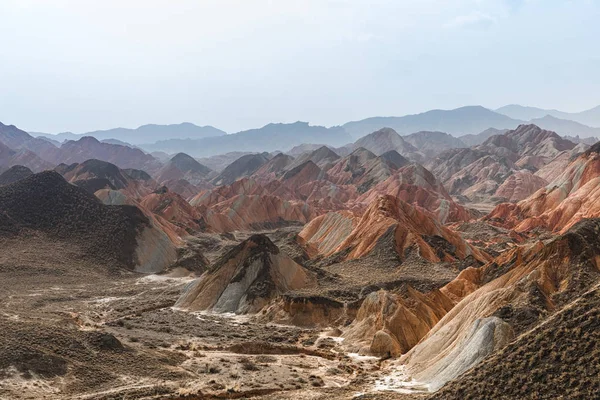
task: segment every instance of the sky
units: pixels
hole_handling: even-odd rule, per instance
[[[434,109],[447,109],[476,104],[491,108],[515,103],[574,112],[600,105],[600,23],[600,0],[270,0],[0,0],[0,121],[31,131],[56,133],[66,131],[79,133],[122,126],[133,128],[143,124],[191,122],[200,125],[212,125],[229,132],[259,127],[271,122],[307,121],[315,125],[331,126],[372,116],[399,116]]]

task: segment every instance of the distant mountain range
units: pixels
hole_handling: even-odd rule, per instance
[[[77,134],[70,132],[65,132],[57,134],[53,134],[34,132],[30,132],[31,135],[44,137],[61,142],[68,140],[77,140],[84,136],[92,136],[101,141],[110,139],[114,139],[131,144],[137,145],[147,143],[153,143],[162,140],[181,138],[199,139],[209,137],[226,135],[226,132],[210,126],[199,126],[185,122],[180,124],[164,125],[149,124],[141,126],[135,129],[121,128],[94,131],[81,134]]]
[[[552,109],[544,109],[533,107],[517,105],[513,104],[514,105],[508,105],[495,110],[496,112],[515,119],[526,120],[532,120],[542,118],[549,115],[556,118],[569,120],[593,127],[600,127],[600,106],[595,107],[581,112],[574,113],[570,113]]]
[[[392,128],[402,136],[421,131],[440,131],[456,136],[460,136],[468,134],[477,134],[491,127],[499,129],[510,129],[515,128],[524,121],[511,118],[480,106],[468,106],[450,110],[433,110],[418,114],[399,117],[375,117],[343,124],[343,128],[354,138],[359,138],[385,127]]]
[[[209,157],[232,152],[255,153],[291,150],[295,147],[310,144],[315,148],[325,145],[335,148],[347,147],[360,138],[385,128],[390,128],[405,138],[408,144],[420,143],[417,147],[429,156],[439,152],[440,148],[421,149],[433,139],[437,142],[430,145],[458,147],[480,144],[490,136],[524,124],[533,123],[544,129],[555,131],[558,135],[583,138],[600,136],[600,106],[580,113],[568,113],[556,110],[549,110],[510,104],[494,111],[480,106],[468,106],[450,110],[433,110],[418,114],[395,117],[373,117],[333,127],[314,126],[306,122],[284,123],[271,123],[257,129],[252,129],[230,134],[211,126],[199,126],[189,123],[170,125],[144,125],[134,129],[119,128],[78,134],[67,132],[54,135],[43,133],[31,133],[39,137],[36,142],[28,142],[29,150],[33,147],[59,147],[61,143],[71,140],[77,141],[85,136],[92,136],[102,142],[140,148],[148,152],[159,152],[166,156],[184,152],[194,157]],[[341,149],[339,154],[346,155]]]
[[[568,135],[586,137],[600,136],[600,128],[596,128],[585,125],[575,121],[558,118],[550,115],[547,115],[541,118],[532,119],[530,122],[543,128],[549,130],[554,131],[563,135]]]
[[[248,130],[232,134],[214,137],[209,137],[201,139],[174,139],[159,141],[155,143],[140,146],[148,151],[164,151],[169,153],[184,152],[196,157],[203,157],[235,151],[257,152],[281,150],[289,150],[295,146],[305,143],[318,143],[341,146],[353,141],[352,137],[341,127],[328,128],[320,126],[312,126],[305,122],[297,122],[289,124],[275,123],[269,124],[261,128]]]

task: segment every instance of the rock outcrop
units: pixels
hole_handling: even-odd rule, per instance
[[[343,252],[346,259],[360,258],[370,253],[375,247],[381,237],[391,232],[397,253],[401,259],[413,248],[417,251],[420,257],[431,262],[447,261],[464,258],[470,255],[481,261],[486,261],[488,256],[463,241],[460,236],[442,225],[435,219],[397,197],[386,195],[375,199],[360,218],[354,217],[346,212],[331,213],[316,219],[306,226],[299,235],[299,239],[308,249],[309,253],[327,256]]]
[[[473,215],[466,209],[455,202],[446,191],[443,185],[436,179],[432,173],[422,166],[418,164],[412,164],[401,168],[384,181],[378,184],[360,196],[356,201],[365,204],[370,204],[378,197],[382,195],[390,195],[398,198],[435,216],[441,223],[463,221],[467,221],[473,218]]]
[[[211,190],[206,190],[199,193],[190,199],[190,203],[194,206],[203,206],[210,207],[212,206],[240,195],[263,195],[268,194],[264,187],[259,184],[259,182],[251,178],[243,178],[236,181],[229,185],[220,186]]]
[[[272,300],[279,295],[291,290],[306,288],[315,285],[315,278],[305,269],[284,254],[264,235],[253,235],[226,254],[212,266],[209,272],[189,285],[175,306],[180,308],[194,311],[207,310],[218,312],[231,312],[240,314],[255,313],[261,310]]]
[[[201,221],[201,216],[197,209],[192,206],[178,194],[163,187],[160,189],[142,198],[139,203],[146,209],[180,228],[179,233],[182,236],[186,234],[191,234],[200,230],[203,226],[203,221]]]
[[[266,163],[260,167],[257,171],[252,174],[252,178],[253,178],[262,183],[267,183],[271,181],[279,179],[288,169],[294,161],[293,157],[283,153],[279,153]]]
[[[239,195],[219,203],[209,208],[199,206],[199,210],[205,221],[208,229],[214,232],[229,232],[239,230],[255,230],[279,227],[297,223],[303,224],[315,217],[311,207],[304,203],[296,203],[287,201],[275,196],[267,195]]]
[[[542,186],[544,179],[547,183],[560,165],[558,161],[570,157],[576,149],[576,145],[553,132],[541,129],[533,124],[519,126],[502,134],[491,136],[481,144],[467,149],[455,149],[442,152],[434,159],[425,164],[446,187],[451,195],[462,196],[470,202],[497,204],[501,200],[520,201]],[[545,168],[556,161],[554,167]]]
[[[584,218],[594,218],[600,216],[600,191],[598,190],[600,182],[600,146],[595,145],[571,162],[561,175],[545,187],[516,204],[500,204],[485,218],[491,222],[509,228],[513,228],[519,232],[526,232],[538,227],[558,232],[564,232],[580,220]]]
[[[364,148],[359,148],[340,160],[327,171],[328,179],[335,184],[346,185],[354,185],[359,193],[363,193],[367,191],[377,184],[384,181],[392,175],[400,166],[407,165],[409,162],[394,150],[390,151],[379,157]]]
[[[517,202],[526,198],[548,184],[544,179],[533,174],[527,171],[519,171],[509,176],[496,190],[494,196],[509,202]]]
[[[399,356],[407,352],[421,340],[429,331],[447,312],[451,310],[455,303],[441,292],[437,290],[424,294],[414,289],[409,286],[402,295],[388,292],[383,290],[371,293],[364,299],[355,319],[343,335],[346,340],[353,343],[359,353],[381,356]]]
[[[555,398],[558,391],[564,398],[575,399],[585,399],[594,398],[598,392],[600,369],[600,289],[596,288],[573,300],[571,304],[555,314],[544,323],[521,336],[501,350],[496,352],[475,367],[450,382],[441,390],[431,397],[436,400],[461,400],[466,398],[489,399],[542,398]]]

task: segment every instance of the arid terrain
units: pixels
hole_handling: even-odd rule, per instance
[[[199,159],[182,152],[158,154],[88,136],[56,144],[13,127],[0,124],[0,397],[4,399],[462,399],[592,399],[600,392],[600,351],[598,307],[600,280],[600,146],[575,142],[532,124],[521,124],[511,129],[493,129],[459,138],[436,130],[399,134],[392,128],[377,129],[345,144],[290,143],[285,152],[229,152]],[[322,135],[301,124],[292,127],[297,134]],[[335,129],[336,140],[343,141],[348,132]],[[281,126],[269,126],[266,132],[277,132]]]
[[[106,271],[105,265],[72,262],[82,255],[73,250],[57,248],[61,244],[35,239],[30,241],[3,239],[0,246],[13,250],[0,255],[0,270],[2,286],[0,366],[1,371],[0,399],[101,399],[144,398],[186,399],[258,397],[267,398],[352,398],[383,375],[379,358],[349,354],[340,345],[340,332],[335,329],[305,328],[279,324],[268,324],[243,315],[183,311],[174,306],[184,288],[193,278],[179,269],[164,275],[143,275],[121,271]],[[64,250],[69,259],[55,254]]]

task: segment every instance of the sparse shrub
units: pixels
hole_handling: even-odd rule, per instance
[[[259,370],[258,366],[251,360],[249,358],[245,357],[243,357],[240,361],[241,365],[242,363],[242,368],[247,371],[255,371]]]

